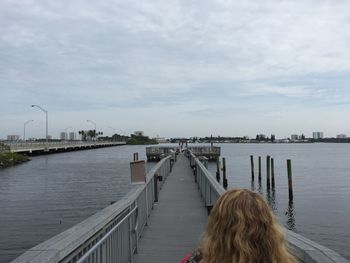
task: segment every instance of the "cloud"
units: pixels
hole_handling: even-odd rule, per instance
[[[349,86],[350,82],[350,5],[349,1],[311,0],[303,1],[251,0],[247,1],[207,0],[202,1],[182,0],[132,2],[124,0],[89,1],[75,0],[49,1],[41,0],[9,1],[0,2],[0,91],[5,102],[0,107],[5,116],[25,111],[25,107],[20,110],[12,105],[23,105],[31,102],[47,104],[52,110],[78,112],[93,110],[102,113],[106,111],[116,112],[122,109],[135,108],[140,110],[161,108],[170,112],[175,107],[183,112],[200,112],[205,113],[206,109],[218,109],[219,113],[232,110],[247,114],[253,104],[263,112],[273,112],[278,107],[292,106],[304,109],[341,104],[346,106],[350,98]]]

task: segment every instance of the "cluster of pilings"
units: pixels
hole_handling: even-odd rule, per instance
[[[275,181],[274,162],[274,158],[270,158],[272,157],[268,155],[266,157],[266,185],[268,192],[272,187],[272,190],[275,190]],[[292,173],[291,160],[287,158],[287,170],[288,182],[289,200],[292,201],[293,199],[293,190],[292,177]],[[251,177],[253,183],[255,179],[254,170],[254,156],[252,155],[250,156],[251,166]],[[258,159],[258,180],[261,185],[262,172],[261,171],[261,156],[259,156]]]
[[[221,170],[222,172],[222,184],[225,189],[227,189],[228,185],[228,182],[226,174],[226,161],[224,156],[222,159],[222,169],[221,167],[220,158],[217,158],[216,162],[217,166],[216,177],[217,180],[220,184],[221,178]]]

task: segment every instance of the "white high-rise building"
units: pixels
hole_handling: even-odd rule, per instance
[[[76,140],[76,136],[75,132],[70,132],[69,135],[69,140]]]
[[[19,139],[19,135],[7,135],[7,140],[10,141],[18,141]]]
[[[299,139],[299,135],[295,134],[292,134],[291,136],[291,140],[298,140]]]
[[[67,138],[67,133],[65,132],[61,132],[60,135],[60,140],[66,140]]]
[[[313,132],[313,139],[322,139],[324,137],[323,132]]]

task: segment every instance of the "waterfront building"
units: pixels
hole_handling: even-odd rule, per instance
[[[256,140],[261,141],[262,140],[266,140],[266,135],[264,134],[257,134],[256,136]]]
[[[343,134],[340,134],[336,135],[336,138],[339,139],[343,139],[347,138],[347,135]]]
[[[144,132],[142,131],[134,131],[134,135],[137,136],[144,136]]]
[[[291,135],[291,140],[299,140],[300,137],[298,136],[300,135],[294,134]]]
[[[67,133],[65,132],[61,132],[60,135],[60,140],[66,140],[67,138]]]
[[[168,142],[166,138],[164,137],[159,137],[157,134],[157,137],[153,138],[159,143],[167,143]]]
[[[323,132],[313,132],[313,139],[322,139],[324,136]]]
[[[19,135],[7,135],[7,141],[18,141],[19,139]]]
[[[70,141],[71,140],[76,140],[76,136],[75,132],[70,132],[68,137]]]

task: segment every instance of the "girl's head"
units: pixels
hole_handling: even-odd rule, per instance
[[[249,190],[242,189],[238,190],[234,189],[225,192],[217,201],[210,214],[206,231],[203,237],[201,247],[203,257],[207,263],[221,262],[224,263],[257,263],[276,263],[283,262],[288,263],[297,262],[287,249],[285,237],[282,229],[277,222],[274,215],[265,201],[259,194]]]

